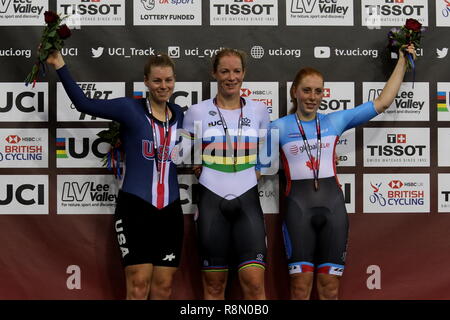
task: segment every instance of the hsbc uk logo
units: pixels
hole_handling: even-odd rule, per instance
[[[15,144],[20,142],[21,140],[21,138],[19,136],[15,135],[10,135],[5,138],[6,142],[10,143],[11,144]]]

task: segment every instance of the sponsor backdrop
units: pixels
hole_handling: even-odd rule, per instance
[[[89,98],[110,99],[122,96],[146,96],[142,70],[149,54],[167,52],[177,63],[177,84],[171,100],[185,108],[215,94],[217,87],[212,78],[210,58],[222,47],[240,48],[248,53],[248,68],[241,95],[266,103],[272,120],[286,115],[291,106],[288,92],[295,73],[300,67],[311,66],[322,71],[326,77],[325,94],[321,107],[323,113],[353,108],[378,96],[396,61],[385,49],[388,30],[403,25],[406,18],[417,18],[427,28],[414,77],[408,73],[398,95],[389,110],[367,124],[345,133],[338,141],[338,172],[350,218],[348,257],[340,294],[341,299],[450,299],[450,292],[441,284],[450,282],[450,275],[440,271],[450,265],[450,147],[450,63],[449,48],[450,4],[445,0],[210,0],[56,0],[0,0],[0,160],[0,243],[0,299],[124,299],[124,279],[113,221],[114,204],[120,184],[100,163],[109,146],[95,134],[108,126],[108,121],[77,112],[65,93],[54,72],[47,69],[47,77],[33,88],[24,86],[23,81],[32,66],[44,23],[43,13],[50,9],[69,16],[68,22],[74,31],[62,53],[74,77]],[[283,206],[284,176],[265,176],[260,183],[260,198],[265,215],[268,245],[267,294],[270,299],[289,298],[288,276],[281,232]],[[176,275],[173,299],[200,299],[202,295],[194,219],[198,183],[188,168],[180,168],[180,190],[186,225],[181,270]],[[239,299],[242,295],[233,272],[227,297]]]

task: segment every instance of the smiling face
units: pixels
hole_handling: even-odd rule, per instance
[[[152,66],[149,73],[145,77],[145,84],[149,90],[150,94],[150,98],[154,103],[159,104],[165,104],[173,93],[174,88],[175,84],[175,77],[174,72],[172,67],[168,66]]]
[[[236,55],[226,55],[221,57],[219,61],[216,69],[213,74],[213,76],[217,81],[218,90],[218,94],[224,97],[240,96],[240,91],[245,74],[245,71],[240,57]]]
[[[300,119],[308,121],[314,119],[319,108],[323,97],[323,78],[316,74],[311,74],[303,77],[299,82],[297,86],[293,88],[293,93],[297,103],[297,112],[300,118]]]

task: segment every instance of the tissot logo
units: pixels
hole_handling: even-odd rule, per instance
[[[372,25],[374,19],[378,19],[378,25],[383,26],[399,26],[404,24],[405,19],[410,18],[414,18],[420,22],[425,26],[428,26],[428,2],[425,0],[406,0],[402,1],[378,0],[361,0],[362,9],[363,25]]]
[[[81,0],[83,1],[75,0],[58,0],[58,12],[62,10],[62,14],[71,16],[76,15],[79,17],[79,23],[83,25],[125,25],[125,0]]]
[[[393,166],[397,167],[420,166],[428,166],[430,161],[430,143],[429,136],[430,132],[429,128],[379,128],[375,129],[371,128],[364,128],[364,143],[365,147],[364,151],[365,163],[366,166]]]
[[[406,143],[406,134],[388,134],[387,137],[387,143]]]
[[[211,25],[278,25],[278,12],[277,14],[278,6],[277,1],[269,0],[240,1],[232,0],[216,0],[214,1],[210,1],[210,13],[211,11],[210,22]]]

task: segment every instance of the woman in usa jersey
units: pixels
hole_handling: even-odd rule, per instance
[[[182,126],[183,116],[180,106],[167,102],[173,92],[175,81],[174,65],[170,58],[164,54],[150,57],[144,69],[144,83],[149,90],[149,97],[137,99],[124,97],[109,100],[89,99],[73,79],[60,53],[54,51],[46,62],[55,68],[67,94],[78,111],[101,118],[114,120],[120,123],[120,136],[125,154],[126,171],[122,187],[118,196],[115,214],[115,228],[125,271],[127,299],[168,299],[171,294],[173,278],[180,261],[184,228],[177,176],[176,167],[172,160],[172,155],[177,139],[177,129]]]

